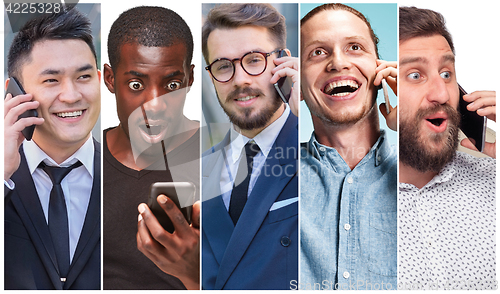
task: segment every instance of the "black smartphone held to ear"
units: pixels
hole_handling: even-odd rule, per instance
[[[157,197],[162,193],[172,200],[182,213],[189,224],[191,223],[192,210],[196,191],[196,186],[190,182],[154,182],[150,188],[150,195],[148,201],[148,206],[164,229],[170,233],[173,233],[175,229],[172,222],[166,213],[157,201]],[[189,203],[189,206],[185,206],[181,208],[181,203],[184,205]]]
[[[475,142],[474,144],[477,149],[481,152],[483,151],[485,143],[486,127],[486,117],[478,115],[476,111],[471,111],[467,110],[467,106],[469,103],[464,100],[463,96],[467,94],[465,90],[458,84],[460,92],[459,106],[459,110],[461,114],[461,121],[460,128],[463,132],[468,138],[472,138]]]
[[[291,94],[293,82],[291,78],[291,77],[286,76],[279,79],[277,83],[273,84],[278,94],[285,104],[289,101]],[[279,53],[278,57],[281,58],[281,57],[288,56],[288,54],[286,50],[280,50]]]
[[[10,78],[6,92],[6,96],[8,92],[9,93],[14,97],[19,95],[26,94],[19,81],[14,77],[10,77]],[[31,140],[35,129],[35,125],[31,125],[22,130],[22,133],[26,139],[27,141]],[[38,112],[34,109],[30,109],[21,114],[18,118],[18,120],[22,118],[31,117],[38,117]]]

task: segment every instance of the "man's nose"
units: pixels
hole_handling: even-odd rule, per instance
[[[335,50],[332,55],[327,65],[327,71],[339,71],[339,72],[345,69],[349,69],[351,65],[351,63],[348,56],[341,50]]]
[[[167,105],[166,104],[168,92],[163,87],[157,86],[152,86],[154,87],[149,87],[149,91],[144,91],[147,93],[144,93],[145,96],[143,105],[146,110],[154,112],[164,111],[165,110]]]
[[[68,104],[72,104],[77,102],[82,99],[83,96],[78,87],[73,81],[63,80],[61,86],[61,90],[59,94],[59,99],[60,101]]]
[[[232,81],[235,85],[239,86],[248,85],[252,83],[252,76],[247,73],[243,68],[241,65],[241,61],[237,62],[234,62],[234,75]]]
[[[427,85],[427,95],[426,99],[431,103],[438,104],[443,104],[447,103],[450,99],[450,94],[448,90],[447,83],[439,74],[430,78],[429,82]]]

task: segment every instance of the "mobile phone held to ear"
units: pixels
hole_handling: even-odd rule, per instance
[[[192,210],[195,196],[196,186],[190,182],[156,182],[151,185],[150,190],[150,195],[148,201],[148,206],[164,229],[170,233],[173,233],[175,229],[172,222],[166,213],[157,201],[157,197],[161,194],[165,195],[175,203],[184,216],[188,223],[191,223]],[[184,205],[188,204],[188,206]]]
[[[19,95],[26,94],[26,93],[19,82],[15,77],[11,77],[9,81],[8,86],[5,94],[9,93],[14,97]],[[22,130],[22,133],[26,139],[27,141],[31,140],[35,129],[35,125],[31,125]],[[34,109],[30,109],[21,114],[18,118],[18,120],[22,118],[31,117],[36,117],[38,116],[38,112]]]
[[[284,103],[288,103],[291,94],[293,82],[291,78],[291,77],[286,76],[279,79],[277,83],[273,84],[278,94],[283,101]],[[278,57],[280,58],[284,56],[288,56],[288,54],[286,50],[280,50]]]
[[[486,117],[478,115],[475,111],[471,111],[467,110],[467,106],[469,103],[464,100],[463,96],[467,94],[463,88],[458,84],[460,92],[459,108],[461,115],[461,123],[460,127],[463,132],[468,138],[472,138],[475,142],[474,144],[477,149],[481,152],[483,151],[485,143],[486,125]]]

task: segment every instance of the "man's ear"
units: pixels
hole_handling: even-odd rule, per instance
[[[114,84],[114,74],[112,69],[110,65],[106,64],[104,64],[104,81],[106,86],[110,92],[114,94],[115,93]]]
[[[6,78],[5,85],[5,92],[7,90],[10,79],[9,77],[7,80]]]
[[[195,65],[193,63],[190,67],[190,74],[189,81],[188,85],[191,86],[192,86],[192,85],[194,81],[194,69]]]
[[[287,48],[285,49],[284,49],[288,56],[292,56],[291,53],[291,51]]]

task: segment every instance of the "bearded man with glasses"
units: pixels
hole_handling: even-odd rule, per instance
[[[290,77],[295,86],[298,81],[298,60],[291,55],[285,44],[286,35],[285,18],[269,4],[225,4],[213,8],[209,13],[202,32],[202,47],[205,60],[221,106],[231,121],[232,127],[223,140],[203,154],[202,163],[202,241],[202,288],[207,289],[289,289],[291,281],[298,279],[298,187],[297,168],[298,150],[297,115],[298,93],[293,86],[289,104],[283,103],[273,85],[282,77]]]

